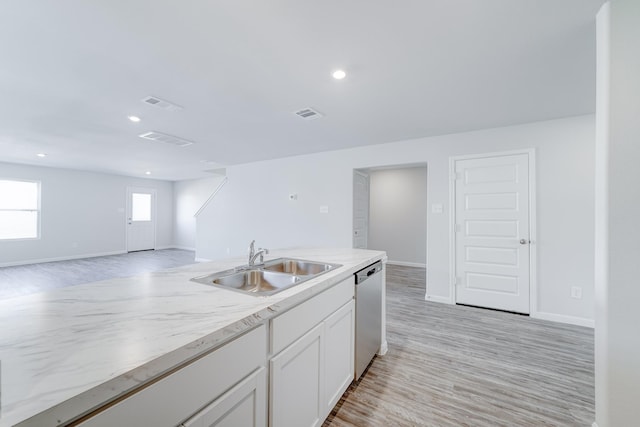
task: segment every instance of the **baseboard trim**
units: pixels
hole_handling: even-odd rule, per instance
[[[432,295],[426,294],[424,299],[428,301],[442,303],[451,305],[452,303],[449,297],[447,297]]]
[[[595,327],[595,323],[593,319],[590,319],[572,316],[552,313],[540,312],[534,312],[530,314],[531,319],[532,318],[551,321],[568,324],[593,328]]]
[[[97,253],[58,257],[35,259],[3,263],[0,263],[0,267],[5,267],[25,265],[52,262],[72,260],[85,258],[89,258],[105,256],[118,255],[128,253],[125,251],[111,251],[109,252]]]
[[[381,356],[384,356],[388,351],[388,342],[385,340],[381,345],[381,346],[377,354]]]
[[[175,249],[190,251],[191,251],[195,252],[195,248],[182,246],[170,245],[172,246],[169,246],[157,247],[156,250]]]
[[[387,264],[391,264],[394,265],[411,267],[426,268],[426,264],[422,263],[418,263],[408,262],[401,261],[387,260]]]

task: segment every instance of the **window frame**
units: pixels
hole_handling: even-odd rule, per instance
[[[7,212],[36,212],[37,219],[36,222],[36,237],[28,237],[6,238],[0,237],[0,242],[30,241],[39,240],[41,239],[41,218],[42,214],[41,197],[42,183],[40,180],[6,177],[0,176],[0,181],[4,181],[23,182],[36,184],[37,188],[37,204],[36,209],[4,209],[0,208],[0,211]]]

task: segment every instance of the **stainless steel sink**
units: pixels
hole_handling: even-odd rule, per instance
[[[341,266],[340,264],[332,264],[286,258],[279,258],[260,265],[238,267],[232,270],[228,270],[194,278],[190,281],[254,295],[271,295],[307,281]]]
[[[218,285],[247,292],[258,292],[262,293],[275,291],[289,287],[300,281],[300,278],[294,275],[282,274],[260,270],[247,270],[214,279],[212,282]]]
[[[333,264],[328,264],[292,259],[283,258],[265,262],[263,269],[269,271],[274,271],[301,276],[316,275],[329,271],[335,268]]]

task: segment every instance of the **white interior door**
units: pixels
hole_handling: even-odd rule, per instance
[[[530,237],[529,154],[517,154],[492,157],[455,160],[455,229],[456,303],[499,309],[529,314],[530,306]]]
[[[354,170],[354,207],[353,230],[353,248],[367,249],[368,244],[369,210],[369,176],[363,173]]]
[[[155,190],[151,189],[135,188],[128,188],[127,193],[127,252],[155,249],[156,231],[156,195]]]

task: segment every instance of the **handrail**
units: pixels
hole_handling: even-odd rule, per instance
[[[228,181],[228,177],[226,175],[210,196],[205,202],[202,206],[194,215],[194,217],[198,217],[198,216],[207,206],[226,183]]]

